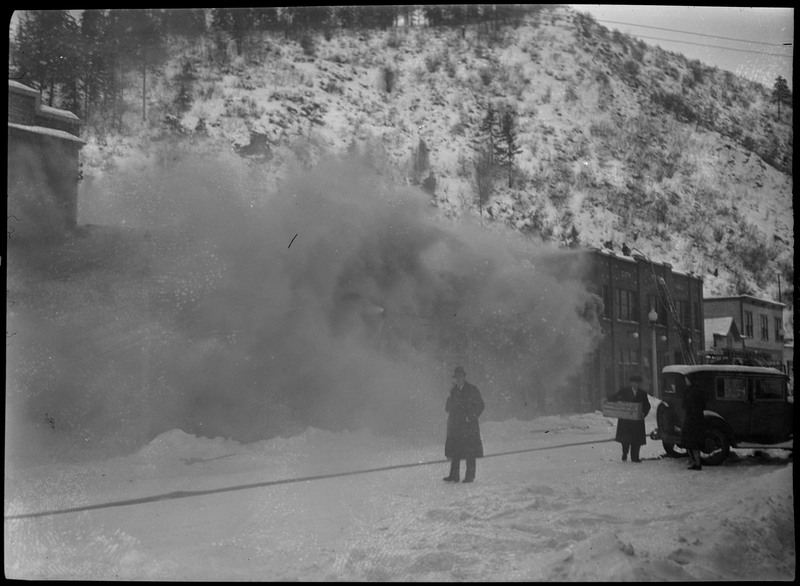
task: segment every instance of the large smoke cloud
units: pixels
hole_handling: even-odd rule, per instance
[[[583,287],[579,255],[533,243],[506,231],[480,229],[467,222],[443,220],[418,191],[393,187],[376,175],[342,162],[323,163],[310,172],[298,173],[270,193],[237,161],[186,160],[169,169],[118,170],[113,179],[84,194],[84,222],[102,223],[59,247],[12,247],[9,270],[9,299],[17,298],[9,313],[7,421],[14,420],[6,432],[25,437],[25,425],[101,447],[107,453],[135,448],[159,433],[176,427],[190,433],[252,441],[315,426],[334,430],[370,426],[375,432],[441,436],[444,404],[454,364],[462,363],[485,397],[487,419],[517,416],[553,395],[579,367],[595,342],[594,298]]]

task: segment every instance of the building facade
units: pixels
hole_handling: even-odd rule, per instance
[[[602,336],[599,347],[585,363],[576,408],[583,410],[600,410],[601,400],[626,384],[629,376],[634,373],[642,375],[644,388],[656,396],[661,395],[656,383],[662,367],[671,364],[698,363],[703,350],[704,330],[702,279],[695,275],[672,271],[672,264],[652,262],[642,255],[621,255],[605,250],[589,250],[588,287],[604,301],[600,321]]]
[[[57,232],[74,228],[77,222],[78,184],[80,172],[79,152],[84,143],[80,138],[80,119],[70,112],[42,105],[39,91],[9,79],[8,110],[8,206],[9,230],[12,235],[38,237],[47,231]]]
[[[784,358],[784,345],[783,312],[785,305],[782,303],[758,298],[748,295],[723,297],[709,297],[702,300],[706,318],[731,318],[741,337],[741,347],[733,351],[721,352],[714,348],[707,348],[707,361],[737,361],[743,364],[757,364],[785,369]]]
[[[744,349],[744,340],[740,334],[736,324],[731,316],[723,317],[706,318],[704,322],[706,354],[713,353],[729,353],[738,351]]]

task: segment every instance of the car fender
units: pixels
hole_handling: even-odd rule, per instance
[[[704,410],[703,413],[706,424],[720,428],[724,432],[727,437],[732,446],[736,443],[732,429],[726,420],[720,415],[714,411]]]

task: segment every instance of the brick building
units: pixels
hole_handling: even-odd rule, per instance
[[[77,223],[77,211],[80,149],[85,144],[79,137],[81,121],[73,113],[43,105],[39,91],[9,79],[8,111],[8,204],[9,230],[20,236],[38,237],[45,232],[55,233],[74,228]]]
[[[702,279],[695,275],[673,271],[671,264],[653,262],[641,255],[621,255],[605,250],[595,249],[587,252],[589,264],[586,278],[590,289],[603,299],[603,310],[600,319],[603,336],[599,347],[585,364],[580,379],[578,395],[572,406],[584,410],[600,409],[600,401],[626,384],[630,374],[637,373],[643,377],[643,387],[649,392],[659,395],[654,379],[665,365],[699,362],[702,354],[704,337]]]

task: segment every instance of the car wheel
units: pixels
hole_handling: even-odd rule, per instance
[[[662,441],[663,446],[665,451],[669,457],[676,458],[680,458],[685,457],[689,454],[685,449],[677,447],[673,442]]]
[[[717,427],[710,427],[705,430],[705,445],[702,451],[701,462],[707,465],[714,466],[722,464],[728,456],[730,452],[730,444],[726,435],[723,430]]]

